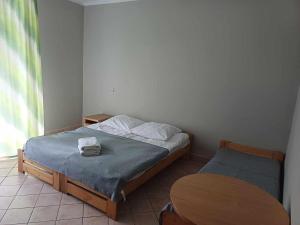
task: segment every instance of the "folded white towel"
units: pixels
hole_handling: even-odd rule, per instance
[[[99,142],[97,141],[96,137],[88,137],[84,138],[79,138],[78,141],[78,147],[80,148],[88,146],[99,146]]]
[[[101,148],[97,146],[93,147],[85,147],[83,148],[88,148],[90,149],[86,149],[80,150],[80,154],[83,156],[97,156],[101,154]]]
[[[101,146],[95,137],[89,137],[85,138],[82,138],[78,139],[78,147],[80,154],[86,156],[99,155],[101,152]]]

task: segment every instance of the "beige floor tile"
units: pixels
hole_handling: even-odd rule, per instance
[[[158,221],[154,213],[153,212],[151,213],[135,214],[134,215],[134,219],[135,225],[158,225]]]
[[[20,173],[18,172],[18,168],[15,168],[15,167],[11,169],[8,175],[9,176],[28,176],[22,173]]]
[[[2,181],[1,185],[22,185],[26,177],[24,176],[9,176],[7,177]]]
[[[55,225],[55,221],[46,221],[42,222],[30,223],[27,224],[30,225]],[[70,224],[68,225],[73,225],[71,224]]]
[[[41,189],[41,194],[45,194],[60,193],[58,191],[54,189],[51,185],[45,183],[43,186],[42,191]]]
[[[2,219],[0,224],[14,224],[27,223],[29,219],[32,212],[33,208],[25,208],[23,209],[11,209],[7,210],[5,214]]]
[[[62,205],[60,206],[57,218],[58,220],[69,219],[81,218],[83,215],[83,204],[73,204],[71,205]]]
[[[169,194],[169,191],[164,191],[160,192],[154,192],[147,194],[147,198],[149,199],[164,198],[167,196],[168,198]]]
[[[62,193],[56,193],[54,194],[40,194],[40,195],[36,204],[36,206],[47,206],[56,205],[60,205],[60,202],[62,197]]]
[[[39,194],[41,191],[43,184],[23,184],[19,191],[17,195],[32,195]]]
[[[1,169],[4,168],[13,168],[16,164],[17,162],[14,160],[2,161],[1,159],[0,163],[0,167]]]
[[[165,197],[159,198],[155,198],[149,199],[151,206],[154,211],[156,210],[160,210],[161,209],[169,202],[171,201],[169,199],[166,195]]]
[[[24,185],[29,185],[29,184],[31,185],[36,184],[34,185],[39,184],[44,184],[44,182],[30,175],[28,175],[24,183]]]
[[[0,210],[0,222],[1,220],[4,215],[6,211],[7,210]]]
[[[28,195],[24,196],[16,196],[9,208],[19,208],[34,207],[36,202],[38,198],[38,195]]]
[[[0,176],[7,176],[9,173],[11,169],[9,168],[0,168]]]
[[[134,199],[140,198],[144,198],[148,197],[146,195],[146,189],[142,188],[139,188],[132,193],[126,196],[126,199],[129,200],[136,198]]]
[[[59,207],[60,206],[48,206],[46,207],[38,207],[34,208],[33,212],[30,219],[30,222],[36,222],[49,221],[56,220]]]
[[[105,215],[105,217],[95,217],[83,218],[83,225],[108,225],[108,219]]]
[[[134,225],[134,221],[132,216],[131,213],[127,212],[128,213],[120,213],[118,216],[118,221],[115,221],[109,218],[109,225]]]
[[[62,206],[64,204],[78,204],[83,202],[78,199],[70,195],[64,194],[63,194],[61,202]]]
[[[84,217],[94,217],[103,216],[106,215],[97,209],[87,204],[84,204]]]
[[[56,221],[56,225],[82,225],[82,218],[78,219],[64,220],[60,220]]]
[[[20,185],[10,186],[2,186],[1,184],[0,189],[0,196],[12,196],[16,195],[16,194],[20,188]]]
[[[118,203],[118,213],[126,213],[130,211],[129,203],[126,201],[127,202],[122,202]]]
[[[159,210],[155,210],[154,213],[158,221],[159,221],[160,213],[161,213],[161,209]]]
[[[138,198],[133,198],[128,201],[130,209],[133,212],[140,212],[138,213],[147,212],[152,212],[151,204],[150,203],[148,199],[144,198],[136,197]]]
[[[151,188],[147,189],[147,197],[150,198],[161,198],[166,196],[170,196],[169,195],[170,188],[168,187],[162,186],[159,184],[155,185],[154,184]]]
[[[0,209],[8,209],[8,208],[12,201],[14,197],[12,196],[10,197],[0,197]]]

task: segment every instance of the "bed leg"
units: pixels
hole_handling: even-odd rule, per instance
[[[112,201],[108,199],[107,202],[107,210],[106,212],[108,217],[112,218],[114,220],[118,219],[117,218],[117,203]]]
[[[60,173],[57,172],[53,172],[53,188],[59,191],[60,191]]]
[[[18,172],[20,173],[24,173],[23,162],[23,150],[22,149],[18,149]]]
[[[60,178],[59,176],[60,182],[60,191],[64,193],[67,193],[67,179],[64,174],[60,174]]]

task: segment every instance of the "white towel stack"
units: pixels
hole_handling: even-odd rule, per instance
[[[78,147],[79,151],[82,156],[96,156],[101,154],[101,146],[97,140],[96,137],[88,137],[86,138],[82,138],[78,139]]]

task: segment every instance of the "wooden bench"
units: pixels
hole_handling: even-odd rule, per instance
[[[284,154],[279,151],[261,149],[231,142],[226,140],[221,140],[219,145],[220,150],[216,154],[199,172],[211,173],[234,177],[256,185],[270,194],[279,201],[281,201],[282,191],[281,182],[282,184],[282,164],[284,160]],[[181,219],[176,213],[170,203],[162,210],[160,217],[160,224],[165,225],[191,225],[191,224]]]

